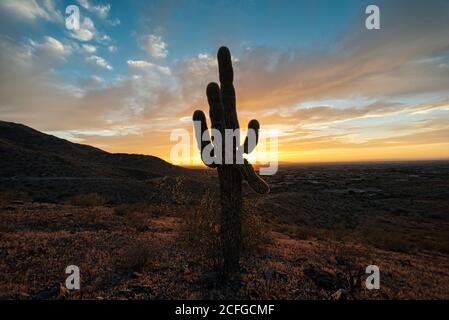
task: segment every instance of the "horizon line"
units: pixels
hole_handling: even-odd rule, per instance
[[[296,162],[282,161],[278,162],[278,165],[283,167],[292,166],[310,165],[317,166],[324,165],[322,166],[331,165],[346,165],[379,164],[407,163],[430,162],[449,162],[449,158],[436,158],[434,159],[397,159],[375,160],[359,160],[337,161],[322,161]],[[198,165],[176,165],[177,166],[183,167],[191,169],[205,169],[208,167],[203,164]],[[256,163],[252,165],[257,168],[262,166]],[[175,166],[175,164],[168,161],[167,162]]]

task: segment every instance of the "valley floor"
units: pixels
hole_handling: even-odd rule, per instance
[[[272,239],[259,253],[243,259],[241,279],[228,286],[221,285],[218,274],[201,266],[180,247],[178,237],[182,223],[180,216],[163,216],[150,218],[138,229],[111,207],[80,207],[65,205],[30,203],[2,204],[0,211],[0,299],[55,299],[59,298],[80,299],[241,299],[330,299],[344,296],[350,291],[348,297],[352,299],[449,299],[449,255],[428,251],[402,253],[378,249],[365,244],[313,238],[303,239],[291,237],[286,233],[272,231]],[[362,282],[352,287],[349,282],[350,275],[372,264],[380,267],[380,290],[367,290],[364,286],[366,275],[360,277]],[[81,275],[81,289],[72,293],[65,290],[65,268],[69,265],[79,266]]]

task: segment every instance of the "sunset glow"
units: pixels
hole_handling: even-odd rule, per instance
[[[205,90],[208,82],[217,81],[216,51],[220,45],[228,45],[233,55],[238,109],[242,130],[252,118],[257,118],[264,130],[277,130],[278,160],[282,162],[314,162],[449,159],[449,3],[442,1],[426,7],[424,2],[398,5],[400,1],[378,1],[382,13],[381,30],[366,30],[365,23],[367,1],[308,1],[294,4],[289,1],[243,1],[224,7],[222,2],[176,2],[176,9],[171,1],[97,3],[93,1],[77,1],[81,14],[81,26],[79,31],[68,31],[64,24],[67,1],[50,1],[38,6],[39,1],[19,2],[6,0],[1,2],[0,70],[0,119],[19,122],[53,135],[113,152],[148,154],[170,161],[170,132],[176,129],[192,130],[191,115],[196,108],[208,112]],[[200,165],[200,158],[192,139],[192,149],[187,159],[179,159],[182,165]],[[263,151],[258,155],[269,160],[273,156]]]

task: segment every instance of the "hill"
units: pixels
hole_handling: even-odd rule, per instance
[[[157,186],[160,181],[182,176],[195,179],[196,171],[175,166],[157,157],[137,154],[110,153],[88,145],[74,143],[41,132],[21,124],[0,121],[0,176],[1,182],[0,191],[21,191],[31,194],[35,200],[56,202],[74,195],[93,192],[100,193],[112,202],[129,202],[153,199],[158,191]]]

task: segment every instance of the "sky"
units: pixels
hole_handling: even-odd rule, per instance
[[[221,45],[229,47],[233,56],[238,112],[242,128],[253,118],[258,119],[262,129],[273,130],[277,135],[279,160],[283,162],[318,162],[439,159],[449,159],[449,1],[373,1],[353,0],[281,1],[243,0],[192,1],[1,0],[0,8],[0,120],[20,123],[74,142],[92,145],[107,151],[155,155],[169,161],[174,142],[170,140],[171,131],[183,128],[192,131],[191,115],[195,109],[208,110],[205,88],[209,82],[218,81],[216,53]],[[368,30],[365,26],[366,6],[376,4],[380,10],[380,30]],[[80,30],[67,30],[65,8],[75,4],[80,10]],[[198,151],[193,147],[182,164],[199,164]]]

